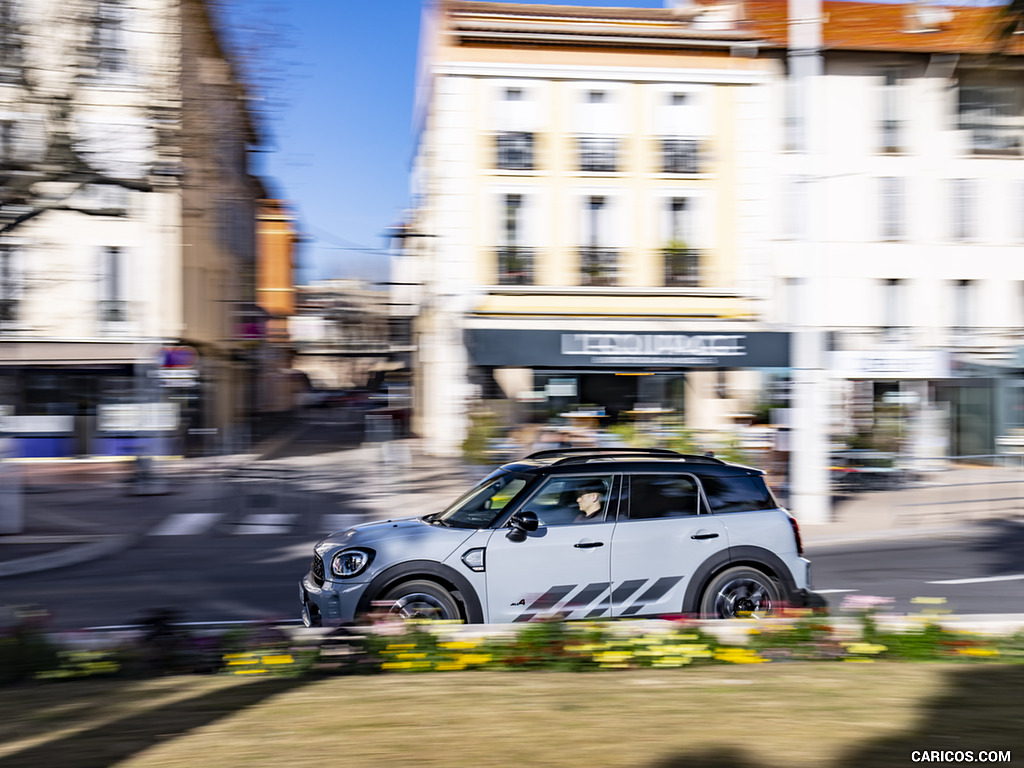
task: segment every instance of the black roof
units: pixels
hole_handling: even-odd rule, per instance
[[[503,468],[515,471],[541,471],[560,474],[575,472],[583,468],[613,465],[616,470],[645,471],[682,471],[708,475],[740,475],[763,474],[763,470],[727,462],[712,456],[696,454],[685,454],[667,449],[651,448],[565,448],[539,451],[507,464]]]

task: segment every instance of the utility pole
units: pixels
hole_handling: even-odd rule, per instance
[[[795,123],[797,148],[802,156],[793,158],[802,164],[801,190],[790,202],[801,209],[796,212],[800,227],[798,249],[797,319],[794,326],[791,453],[791,509],[799,521],[810,524],[827,523],[832,518],[828,468],[828,379],[824,363],[824,333],[822,287],[816,276],[825,257],[821,252],[823,239],[819,236],[825,211],[822,190],[817,180],[824,175],[820,167],[822,131],[819,121],[823,80],[822,45],[822,0],[788,0],[788,56],[791,117]]]

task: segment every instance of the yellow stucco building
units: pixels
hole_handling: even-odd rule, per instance
[[[423,23],[418,109],[419,141],[413,176],[415,237],[405,237],[404,276],[420,284],[415,428],[438,453],[454,453],[466,429],[468,408],[479,398],[519,401],[518,417],[535,419],[583,404],[603,409],[606,424],[642,406],[674,411],[699,430],[726,426],[759,395],[759,369],[788,367],[788,337],[758,323],[767,277],[765,198],[768,185],[771,60],[752,56],[758,41],[738,23],[731,4],[640,10],[452,1],[439,2]]]

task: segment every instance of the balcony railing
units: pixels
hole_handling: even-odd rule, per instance
[[[127,302],[118,300],[104,300],[99,302],[99,315],[101,322],[108,323],[117,323],[127,321]]]
[[[619,250],[615,249],[592,246],[588,246],[579,249],[580,279],[580,286],[610,286],[618,284],[618,277]]]
[[[527,132],[507,132],[497,134],[496,138],[497,168],[505,170],[532,170],[534,166],[534,134]]]
[[[580,171],[590,172],[611,173],[617,170],[618,141],[615,137],[595,136],[582,136],[578,138],[579,166]]]
[[[692,175],[705,172],[705,159],[700,140],[694,138],[664,137],[660,139],[662,163],[662,171],[666,173]]]
[[[697,249],[685,248],[667,248],[663,250],[664,268],[664,284],[668,287],[698,287],[700,283],[700,253]]]
[[[498,285],[532,285],[534,281],[534,249],[516,246],[505,246],[497,249],[497,267]]]

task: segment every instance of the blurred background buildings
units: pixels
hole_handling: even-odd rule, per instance
[[[394,229],[391,280],[386,287],[336,279],[295,287],[301,201],[276,200],[272,180],[255,178],[248,155],[262,140],[246,89],[203,0],[0,0],[0,419],[21,457],[175,454],[238,447],[306,405],[362,403],[377,389],[433,454],[457,455],[477,438],[527,445],[536,435],[515,427],[555,424],[580,440],[645,439],[728,455],[747,446],[777,475],[804,521],[828,519],[831,465],[840,449],[864,449],[922,466],[953,455],[991,455],[1015,446],[1024,430],[1024,224],[1024,91],[1016,37],[1000,35],[1000,7],[786,0],[674,2],[647,10],[441,0],[429,6],[422,24],[412,207]]]
[[[0,64],[0,107],[2,135],[2,213],[0,219],[0,397],[6,431],[15,435],[21,456],[39,457],[179,452],[188,429],[229,431],[252,408],[254,359],[248,342],[261,336],[264,314],[255,304],[255,224],[260,185],[249,173],[248,149],[257,141],[243,89],[219,43],[205,4],[199,0],[4,1],[2,8],[4,34]]]
[[[456,450],[475,397],[517,400],[529,411],[554,416],[584,406],[614,423],[646,409],[673,411],[691,431],[725,430],[752,421],[776,426],[775,447],[790,452],[792,506],[811,520],[827,517],[829,452],[839,447],[867,447],[925,460],[953,454],[988,454],[1022,426],[1021,339],[1024,299],[1019,208],[1024,200],[1020,63],[996,32],[999,8],[762,0],[678,3],[642,11],[452,1],[441,3],[425,29],[420,142],[414,176],[413,230],[425,237],[406,240],[411,281],[419,284],[416,428],[442,452]]]

